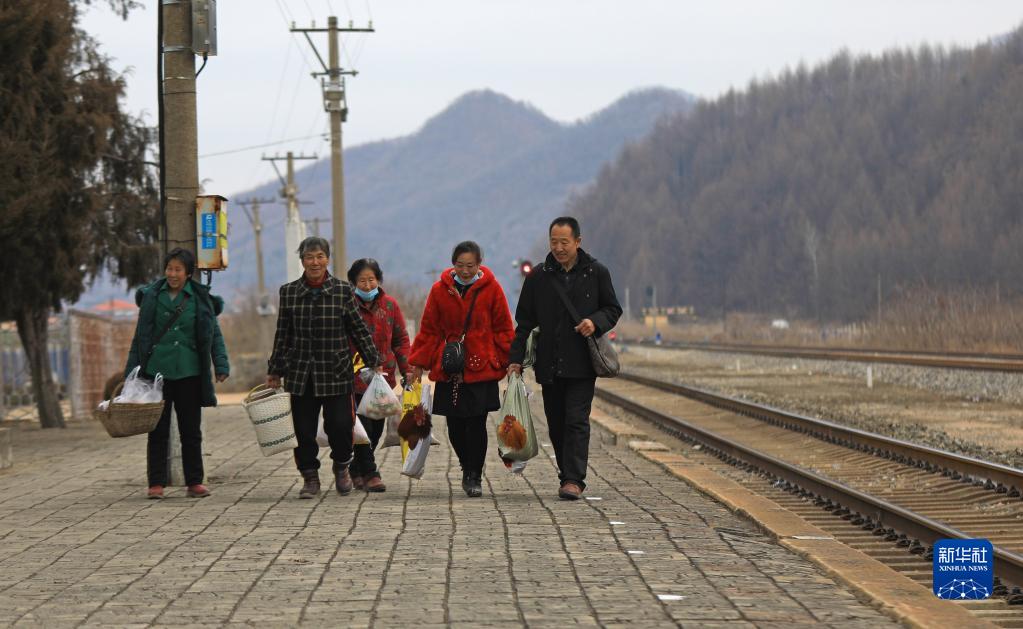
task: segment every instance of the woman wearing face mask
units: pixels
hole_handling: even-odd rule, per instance
[[[408,359],[410,344],[404,318],[396,300],[385,293],[380,285],[383,280],[383,273],[376,260],[364,258],[355,261],[348,271],[347,277],[355,292],[358,310],[370,333],[381,360],[387,382],[392,388],[397,384],[397,374],[409,374]],[[384,492],[387,488],[381,479],[373,453],[382,434],[385,422],[381,419],[360,418],[370,438],[370,445],[356,444],[354,448],[354,459],[350,469],[355,489],[364,489],[370,492]],[[368,385],[362,378],[355,378],[355,403],[357,407]],[[353,344],[352,351],[357,351]]]
[[[500,408],[498,383],[506,374],[510,345],[514,335],[513,324],[505,294],[490,269],[481,265],[484,254],[477,243],[466,240],[455,247],[452,254],[452,267],[444,271],[430,291],[421,319],[420,329],[413,344],[409,361],[413,366],[413,378],[418,380],[426,369],[435,384],[433,414],[446,416],[449,439],[458,457],[463,472],[462,488],[469,497],[482,496],[481,481],[487,447],[487,414]],[[445,345],[464,338],[464,371],[453,375],[445,373],[441,362]]]
[[[195,269],[195,257],[190,251],[178,248],[169,252],[164,261],[164,277],[136,291],[136,300],[140,311],[125,370],[126,376],[139,365],[142,376],[151,379],[162,373],[165,405],[161,418],[155,429],[149,433],[147,450],[149,499],[162,499],[167,481],[167,457],[171,404],[176,412],[181,443],[182,464],[189,497],[207,497],[211,492],[203,485],[204,473],[202,455],[201,407],[217,406],[212,378],[222,383],[229,375],[229,360],[217,318],[223,309],[223,299],[210,294],[209,288],[191,279]]]

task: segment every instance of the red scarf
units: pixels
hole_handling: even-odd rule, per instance
[[[303,275],[304,283],[310,288],[322,288],[323,285],[328,277],[329,273],[324,273],[320,280],[317,282],[313,282],[307,275]]]

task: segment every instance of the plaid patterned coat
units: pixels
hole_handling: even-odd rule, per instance
[[[302,278],[281,286],[278,319],[272,354],[268,362],[268,374],[283,377],[285,389],[294,395],[304,395],[307,384],[311,382],[316,396],[321,397],[351,394],[353,387],[353,368],[350,341],[358,350],[368,367],[379,365],[380,359],[372,337],[359,312],[351,285],[328,275],[319,294],[307,286]]]

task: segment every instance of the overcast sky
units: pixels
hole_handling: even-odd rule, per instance
[[[464,92],[487,87],[533,104],[555,119],[569,122],[594,112],[632,89],[657,85],[681,89],[706,99],[802,62],[812,65],[845,48],[860,54],[924,43],[969,46],[1015,29],[1023,20],[1023,3],[1018,0],[700,0],[324,0],[218,0],[219,55],[211,57],[198,82],[200,155],[319,134],[328,129],[318,82],[308,75],[316,61],[306,40],[288,32],[288,24],[325,26],[328,14],[361,27],[372,19],[376,34],[345,36],[342,63],[361,72],[348,80],[349,120],[344,129],[346,146],[408,134]],[[155,66],[156,0],[148,1],[124,23],[101,4],[87,11],[83,26],[97,38],[118,69],[129,70],[127,107],[156,123]],[[258,160],[263,152],[294,150],[329,156],[329,143],[317,137],[200,159],[200,178],[209,179],[206,190],[230,196],[274,177],[269,164]],[[312,35],[326,58],[326,34]]]

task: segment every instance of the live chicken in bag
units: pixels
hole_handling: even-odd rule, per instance
[[[512,373],[509,377],[508,387],[498,415],[500,419],[497,430],[498,452],[509,469],[513,462],[524,462],[536,456],[539,449],[528,401],[528,393],[524,382],[520,374]]]
[[[424,385],[418,404],[411,405],[403,404],[403,414],[397,428],[398,436],[407,442],[410,449],[414,449],[419,441],[430,437],[432,426],[430,396],[429,385]]]

